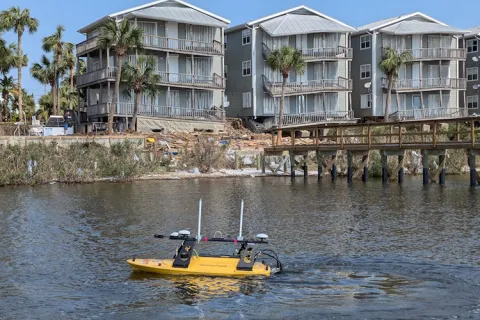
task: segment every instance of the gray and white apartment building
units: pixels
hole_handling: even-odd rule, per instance
[[[300,6],[295,8],[232,27],[225,31],[225,62],[226,96],[228,100],[227,116],[246,118],[255,123],[263,123],[264,128],[273,125],[279,108],[281,93],[282,75],[278,72],[273,72],[265,62],[271,51],[286,46],[291,46],[301,51],[306,62],[305,74],[290,74],[286,89],[284,125],[311,122],[354,120],[350,100],[352,88],[349,67],[352,57],[352,50],[350,46],[350,35],[355,29],[348,25],[307,7]]]
[[[106,121],[109,111],[108,106],[113,100],[115,76],[115,48],[102,50],[97,43],[100,27],[107,19],[128,20],[142,29],[144,33],[143,43],[146,55],[153,56],[157,62],[157,71],[161,78],[159,85],[161,91],[154,99],[146,95],[141,97],[140,115],[158,117],[175,117],[196,119],[216,117],[219,113],[211,110],[223,107],[224,101],[224,30],[230,21],[179,0],[161,0],[109,15],[98,20],[78,31],[86,36],[87,40],[77,45],[77,55],[79,59],[86,59],[87,72],[77,77],[77,87],[86,91],[86,108],[89,121]],[[133,113],[134,96],[130,99],[121,94],[114,113],[120,120]],[[125,58],[125,62],[135,63],[139,54],[135,52],[130,52]],[[124,91],[122,83],[120,92]]]
[[[465,36],[465,46],[467,51],[466,70],[467,86],[465,99],[461,105],[468,108],[469,113],[480,115],[480,81],[479,77],[480,61],[480,52],[479,48],[480,40],[480,25],[469,29],[471,31]]]
[[[409,51],[413,57],[412,63],[402,67],[393,86],[390,110],[390,117],[402,120],[445,117],[459,117],[468,115],[461,101],[465,99],[465,90],[467,86],[467,80],[464,71],[467,52],[465,48],[463,36],[467,31],[454,28],[422,13],[417,12],[410,14],[379,21],[360,27],[352,36],[352,45],[354,52],[354,58],[352,64],[353,91],[352,98],[356,118],[380,118],[384,117],[388,81],[378,66],[382,58],[383,48],[388,46],[400,52]]]

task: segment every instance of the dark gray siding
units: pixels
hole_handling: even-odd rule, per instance
[[[476,90],[472,88],[475,84],[480,85],[480,81],[479,80],[475,81],[467,81],[467,90],[463,92],[460,91],[459,101],[460,99],[460,107],[464,107],[467,108],[467,104],[466,97],[471,96],[479,96],[480,101],[480,88]],[[480,57],[479,59],[480,54],[480,50],[472,53],[467,53],[467,59],[465,65],[464,77],[467,77],[466,73],[466,69],[471,68],[478,67],[480,71]],[[470,114],[474,113],[479,114],[480,112],[480,107],[475,109],[469,109]],[[479,60],[477,63],[471,59],[476,56]],[[474,39],[472,37],[464,40]]]
[[[227,116],[234,117],[246,117],[253,116],[253,101],[252,104],[252,108],[246,109],[242,108],[242,93],[248,92],[252,92],[252,76],[243,77],[242,72],[242,61],[251,60],[251,44],[246,45],[242,45],[242,30],[238,30],[230,33],[226,33],[227,39],[227,48],[225,51],[225,65],[227,66],[228,78],[226,81],[226,95],[230,104],[226,110]]]
[[[363,94],[368,94],[369,90],[364,87],[365,83],[372,81],[372,78],[368,79],[362,80],[360,76],[360,66],[366,64],[372,64],[372,49],[368,49],[360,50],[360,39],[361,35],[352,35],[351,40],[353,51],[353,58],[351,65],[351,75],[353,88],[352,95],[352,109],[354,110],[354,114],[356,118],[368,117],[372,116],[372,109],[361,109],[361,100],[360,96]],[[374,66],[372,65],[372,76]],[[373,45],[371,42],[371,46]]]
[[[262,29],[258,28],[256,31],[256,91],[256,98],[257,102],[256,107],[256,116],[260,116],[264,115],[264,95],[265,91],[263,85],[262,76],[264,73],[265,59],[263,55],[263,45],[262,47],[264,37]]]

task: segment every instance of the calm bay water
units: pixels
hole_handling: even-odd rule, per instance
[[[448,177],[446,187],[435,185],[424,187],[419,179],[408,179],[404,185],[356,182],[349,186],[343,179],[333,183],[327,179],[319,184],[313,176],[306,184],[302,178],[292,181],[288,178],[257,178],[206,180],[137,182],[128,184],[54,185],[36,187],[0,188],[0,319],[292,319],[308,317],[314,319],[480,319],[480,189],[470,189],[466,180]],[[178,243],[152,238],[155,233],[168,233],[184,228],[196,229],[199,197],[203,199],[203,234],[212,236],[215,231],[234,236],[238,233],[240,200],[245,199],[244,234],[266,232],[271,238],[271,248],[279,253],[286,271],[267,279],[171,278],[131,272],[125,260],[132,257],[171,257]],[[204,243],[197,248],[203,253],[232,253],[234,247]]]

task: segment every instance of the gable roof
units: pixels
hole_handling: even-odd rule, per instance
[[[468,37],[479,36],[480,36],[480,26],[476,26],[468,29],[470,32],[464,36]]]
[[[85,33],[97,25],[109,19],[117,18],[117,17],[129,14],[133,15],[137,14],[141,15],[143,13],[143,17],[148,17],[148,13],[153,14],[157,13],[159,18],[172,20],[175,17],[184,18],[189,16],[199,19],[198,24],[202,24],[201,21],[210,21],[213,27],[213,21],[217,21],[216,24],[226,27],[230,22],[230,21],[224,18],[192,5],[181,0],[159,0],[108,15],[101,18],[79,30],[80,33]],[[155,6],[163,3],[166,4],[171,3],[183,5],[183,8],[189,10],[174,10],[182,7],[169,7],[165,6],[160,9],[168,11],[174,15],[172,16],[167,16],[167,13],[158,13]],[[185,22],[187,23],[197,22],[197,20],[189,20]],[[155,14],[151,17],[155,19]],[[153,11],[148,9],[154,9]],[[184,22],[183,20],[178,22]]]
[[[416,17],[422,18],[430,22],[435,23],[446,26],[448,25],[427,15],[420,12],[414,12],[414,13],[403,15],[403,14],[399,16],[382,20],[365,25],[358,28],[356,34],[361,33],[376,31],[383,28],[406,20],[411,18]]]
[[[297,34],[302,34],[314,32],[352,32],[356,29],[340,21],[303,5],[289,9],[245,23],[227,29],[226,32],[230,32],[243,29],[247,26],[259,25],[267,32],[274,36]]]
[[[409,20],[405,21],[402,21],[392,25],[382,28],[381,32],[397,35],[422,34],[447,34],[454,35],[465,34],[469,32],[468,30],[462,30],[454,28],[449,26],[431,22],[420,21],[416,20]]]

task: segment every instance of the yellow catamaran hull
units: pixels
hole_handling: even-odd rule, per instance
[[[173,267],[174,259],[135,259],[135,262],[131,259],[127,261],[134,271],[138,271],[168,275],[182,275],[205,276],[239,277],[256,276],[271,276],[271,267],[260,262],[256,262],[253,266],[252,270],[237,270],[237,266],[239,262],[239,258],[231,257],[209,257],[193,256],[187,268],[183,268]]]

